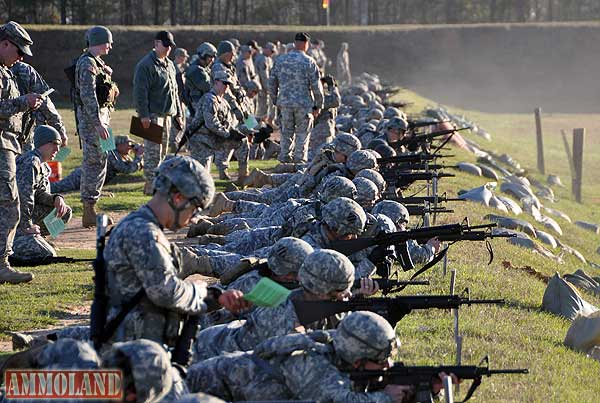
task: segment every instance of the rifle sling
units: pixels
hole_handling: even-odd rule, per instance
[[[437,254],[430,262],[425,265],[411,276],[409,280],[410,281],[414,280],[417,277],[435,265],[442,260],[447,253],[449,247],[446,247],[446,248]],[[408,284],[402,285],[404,286],[399,287],[398,291],[401,291],[408,286]]]
[[[135,294],[132,298],[121,305],[121,309],[116,316],[109,321],[105,326],[99,339],[99,343],[103,344],[111,338],[116,330],[125,318],[131,311],[136,305],[140,303],[142,299],[146,294],[143,288]]]

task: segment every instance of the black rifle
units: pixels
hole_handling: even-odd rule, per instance
[[[271,135],[274,131],[272,126],[268,125],[265,126],[260,128],[253,136],[252,144],[260,144],[267,140]]]
[[[414,216],[422,216],[426,214],[451,213],[454,213],[454,210],[441,207],[430,206],[420,205],[405,205],[405,206],[409,212],[409,215]]]
[[[47,257],[40,259],[20,259],[13,256],[8,258],[11,265],[16,267],[49,265],[52,264],[75,263],[86,262],[92,262],[96,259],[82,258],[74,258],[59,256],[53,256]]]
[[[417,134],[410,136],[405,137],[398,142],[399,145],[403,145],[410,148],[412,146],[417,146],[424,143],[429,143],[435,139],[435,138],[455,133],[456,132],[466,130],[470,130],[472,127],[461,127],[463,128],[451,129],[443,130],[430,133],[421,134]]]
[[[415,172],[407,173],[401,172],[389,174],[384,171],[382,175],[387,183],[400,188],[406,188],[416,181],[428,181],[445,177],[455,177],[455,175],[453,174],[442,172]]]
[[[441,121],[436,121],[438,120],[434,121],[409,121],[408,124],[408,130],[413,130],[417,128],[419,128],[431,126],[446,122],[448,122],[447,120]]]
[[[90,338],[94,344],[94,348],[99,351],[104,341],[104,334],[108,309],[108,297],[106,287],[106,272],[103,254],[105,246],[106,234],[108,223],[108,216],[102,214],[97,216],[96,249],[96,258],[93,263],[94,275],[94,298],[91,306],[90,319]]]
[[[415,104],[413,103],[415,102],[397,101],[395,102],[384,102],[384,106],[387,107],[404,108],[407,106]]]
[[[175,154],[176,156],[182,148],[188,141],[204,124],[204,118],[195,120],[196,124],[192,125],[188,124],[177,145],[177,148]],[[196,113],[202,113],[200,110]]]
[[[413,154],[403,155],[398,155],[390,157],[386,157],[378,158],[377,160],[379,165],[386,164],[409,163],[416,163],[434,160],[438,158],[447,158],[454,157],[454,155],[447,155],[424,153],[417,153]]]
[[[372,279],[378,284],[381,291],[383,295],[387,295],[399,291],[408,285],[428,285],[431,283],[427,280],[393,280],[382,278]],[[361,278],[354,281],[352,289],[359,289],[361,286]]]
[[[481,383],[483,377],[502,374],[529,374],[529,369],[506,369],[494,370],[490,369],[488,355],[476,366],[406,366],[402,363],[396,363],[386,370],[349,370],[349,376],[356,386],[363,390],[372,391],[383,389],[387,384],[398,385],[414,385],[416,389],[416,396],[414,402],[419,403],[428,403],[433,402],[432,390],[434,382],[440,381],[438,376],[442,372],[455,375],[460,379],[468,379],[473,381],[463,400],[457,403],[467,402]]]
[[[391,166],[385,166],[380,168],[380,172],[381,171],[385,172],[385,174],[404,173],[411,173],[404,171],[417,170],[438,170],[446,168],[458,169],[458,165],[429,164],[428,162],[418,162],[416,163],[403,163]]]
[[[191,364],[192,354],[192,348],[197,336],[198,330],[200,326],[200,315],[188,315],[186,319],[171,355],[171,361],[186,367]]]
[[[505,304],[504,299],[484,299],[476,300],[470,299],[469,290],[465,289],[462,295],[432,295],[400,296],[392,298],[355,298],[348,301],[310,301],[298,300],[292,301],[300,324],[305,326],[331,316],[345,312],[368,311],[376,313],[383,317],[393,326],[412,310],[433,309],[458,309],[461,305],[484,304]]]
[[[389,199],[404,204],[418,204],[426,202],[431,203],[456,202],[463,202],[467,200],[465,199],[455,198],[451,198],[447,197],[445,193],[440,196],[422,196],[400,197]]]

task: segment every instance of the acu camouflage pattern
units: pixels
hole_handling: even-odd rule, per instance
[[[78,120],[78,133],[81,139],[83,152],[81,186],[81,197],[83,201],[97,201],[100,197],[106,174],[106,164],[107,158],[106,153],[101,150],[98,133],[95,128],[102,124],[107,127],[110,125],[110,108],[99,105],[96,93],[96,83],[98,75],[103,74],[110,77],[112,70],[98,57],[94,57],[87,51],[77,60],[75,78],[75,96],[76,112]]]
[[[337,251],[325,249],[319,249],[314,252],[305,259],[298,273],[298,279],[303,288],[314,294],[321,295],[326,295],[331,292],[349,290],[354,281],[354,266],[347,257]]]
[[[204,94],[211,90],[211,79],[210,75],[211,71],[209,66],[204,67],[199,64],[198,60],[196,63],[192,63],[185,74],[185,93],[187,98],[188,106],[192,116],[194,116],[196,112],[196,105],[200,100]]]
[[[76,340],[68,338],[64,338],[51,343],[44,347],[37,357],[38,368],[43,369],[99,369],[102,361],[90,343],[83,341]]]
[[[257,104],[257,116],[262,118],[266,116],[272,120],[275,116],[275,111],[268,91],[269,79],[273,65],[273,58],[261,53],[255,57],[255,66],[261,88],[258,95]]]
[[[324,95],[324,102],[322,111],[315,120],[314,127],[311,132],[308,158],[311,160],[318,150],[322,146],[333,141],[335,133],[335,119],[337,116],[337,109],[341,103],[341,96],[337,85],[329,88],[328,93]]]

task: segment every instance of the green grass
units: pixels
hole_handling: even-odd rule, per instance
[[[509,244],[503,239],[492,240],[495,258],[491,265],[487,265],[488,255],[482,242],[462,243],[451,246],[447,268],[458,270],[456,291],[469,287],[473,298],[505,298],[508,304],[504,306],[479,306],[465,307],[460,310],[460,325],[463,336],[463,364],[477,364],[482,357],[489,353],[493,368],[529,367],[530,375],[497,376],[485,379],[475,395],[476,402],[596,402],[600,391],[597,380],[600,364],[561,345],[571,322],[540,311],[540,306],[545,286],[544,282],[522,271],[503,268],[502,261],[509,261],[515,267],[530,266],[546,276],[569,273],[583,267],[590,275],[599,275],[600,271],[584,265],[570,255],[564,255],[564,265]],[[560,201],[551,207],[564,211],[574,220],[600,222],[600,177],[595,174],[600,166],[600,140],[593,135],[600,127],[600,115],[557,115],[543,115],[547,172],[560,175],[568,189],[554,189]],[[24,286],[0,286],[0,338],[6,339],[8,331],[50,326],[58,320],[70,306],[88,304],[91,297],[91,268],[86,265],[58,265],[54,267],[33,268],[37,280]],[[403,343],[398,358],[409,364],[454,364],[453,317],[449,312],[432,310],[411,313],[398,324],[397,331]],[[542,182],[546,179],[535,172],[535,132],[533,114],[490,114],[452,109],[453,112],[462,112],[493,135],[493,141],[489,143],[474,135],[465,134],[486,148],[509,153]],[[574,202],[570,193],[569,169],[565,157],[559,130],[581,126],[588,128],[585,146],[584,171],[584,205]],[[140,173],[120,178],[118,183],[107,186],[107,190],[115,192],[116,198],[102,200],[99,208],[107,210],[132,210],[149,198],[141,196],[143,181]],[[600,262],[596,253],[600,237],[557,218],[564,232],[560,240],[580,251],[588,260]],[[440,216],[440,223],[461,221],[467,215],[474,224],[483,222],[482,217],[487,213],[501,214],[494,210],[469,202],[451,205],[456,214]],[[486,179],[465,174],[452,178],[444,178],[440,183],[440,190],[454,196],[458,190],[480,186]],[[408,292],[448,293],[450,276],[442,276],[440,268],[436,267],[423,276],[432,280],[432,286],[413,288]],[[126,133],[132,110],[119,110],[113,116],[114,133]],[[416,102],[408,112],[415,113],[432,102],[409,91],[404,91],[396,98]],[[71,138],[74,153],[64,165],[65,174],[79,164],[81,154]],[[474,157],[457,149],[455,157],[443,163],[450,164],[460,161],[474,161]],[[77,194],[66,198],[78,214],[81,210]],[[93,256],[94,251],[62,251],[69,256]],[[583,298],[600,307],[600,298],[585,294]],[[267,168],[275,164],[268,162],[252,162],[252,166]],[[61,110],[66,121],[72,133],[72,116]],[[541,229],[530,216],[520,215],[525,219]],[[462,395],[467,390],[466,385],[461,387]],[[225,182],[217,181],[221,189]]]

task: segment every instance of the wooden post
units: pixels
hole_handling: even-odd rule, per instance
[[[537,107],[535,110],[536,136],[537,138],[537,166],[539,171],[543,174],[545,174],[544,154],[543,149],[543,136],[541,122],[541,108]]]
[[[582,203],[582,181],[583,159],[583,148],[585,133],[585,128],[577,128],[573,130],[573,163],[575,174],[572,178],[572,187],[573,193],[577,202]]]
[[[561,129],[561,136],[562,134],[563,143],[567,157],[570,170],[571,177],[572,179],[575,175],[575,171],[573,163],[573,159],[571,153],[570,147],[565,130]]]

